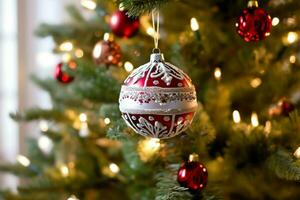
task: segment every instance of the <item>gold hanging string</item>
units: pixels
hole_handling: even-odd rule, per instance
[[[154,42],[155,49],[154,47],[153,52],[154,54],[156,51],[160,52],[159,47],[158,49],[159,35],[159,23],[160,25],[159,17],[160,19],[159,11],[154,11],[153,9],[152,14],[152,24],[154,32],[153,36]]]

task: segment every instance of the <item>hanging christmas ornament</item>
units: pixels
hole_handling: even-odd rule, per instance
[[[125,81],[121,89],[119,100],[119,106],[122,116],[127,123],[135,132],[144,136],[164,139],[167,138],[173,137],[184,131],[191,123],[197,107],[197,102],[195,89],[189,77],[182,71],[173,65],[165,61],[158,48],[158,34],[155,35],[154,39],[155,43],[155,48],[149,62],[134,70]],[[157,19],[157,25],[156,32],[158,33],[159,23]],[[156,18],[159,19],[158,13]]]
[[[244,9],[238,19],[236,23],[236,28],[239,35],[247,42],[252,42],[259,41],[265,38],[270,35],[270,31],[272,26],[272,22],[271,18],[268,14],[264,9],[258,7],[258,2],[255,0],[250,0],[248,3],[248,8]]]
[[[208,177],[208,173],[207,170],[204,165],[199,162],[199,156],[196,154],[191,154],[188,162],[184,163],[180,168],[177,175],[177,179],[179,183],[182,187],[186,187],[190,189],[192,191],[201,191],[206,186]]]
[[[282,115],[285,116],[289,116],[289,113],[293,111],[295,108],[292,102],[288,101],[286,98],[282,98],[277,104],[270,107],[269,111],[269,115],[272,116],[278,116]]]
[[[105,33],[104,40],[97,42],[93,50],[93,54],[92,52],[94,63],[98,65],[102,64],[109,65],[117,65],[120,63],[121,57],[121,50],[120,46],[112,39],[108,37],[110,36],[106,34]]]
[[[73,81],[74,79],[74,77],[69,75],[67,72],[64,71],[68,68],[69,68],[73,70],[76,69],[77,65],[74,61],[70,61],[66,63],[64,63],[62,62],[56,65],[58,66],[55,67],[55,71],[54,75],[57,80],[62,83],[67,84]]]
[[[127,12],[123,10],[119,10],[115,12],[114,12],[111,17],[110,20],[109,25],[112,31],[116,36],[121,37],[129,38],[133,36],[138,32],[140,24],[138,18],[130,17],[125,13]]]

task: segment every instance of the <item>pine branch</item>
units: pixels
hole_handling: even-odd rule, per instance
[[[279,150],[276,152],[269,158],[267,163],[269,167],[279,178],[294,181],[300,181],[300,164],[299,160],[295,160],[290,154],[283,150]]]

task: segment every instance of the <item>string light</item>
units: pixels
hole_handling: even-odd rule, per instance
[[[79,135],[82,137],[87,137],[89,134],[88,124],[86,122],[82,122],[80,126]]]
[[[110,37],[110,34],[108,33],[104,33],[103,39],[106,41],[108,41]]]
[[[64,165],[60,167],[60,171],[63,177],[67,177],[69,174],[69,168],[65,165]]]
[[[253,127],[255,127],[259,126],[258,116],[257,113],[253,112],[251,116],[251,123]]]
[[[59,49],[62,51],[72,51],[73,47],[73,46],[72,42],[68,41],[63,42],[61,45],[60,43]]]
[[[71,195],[67,200],[79,200],[75,195]]]
[[[79,116],[80,123],[81,122],[86,122],[87,120],[87,115],[85,113],[81,113]]]
[[[127,72],[131,72],[134,68],[134,66],[132,65],[133,64],[128,61],[127,60],[124,64],[124,67]]]
[[[277,26],[278,25],[280,21],[279,18],[275,17],[272,19],[272,24],[273,26]]]
[[[157,153],[161,146],[160,140],[157,138],[147,138],[143,140],[141,140],[138,144],[138,152],[141,159],[141,160],[146,161],[148,161],[150,159]]]
[[[92,0],[81,0],[81,5],[86,8],[92,10],[94,10],[97,6],[96,2]]]
[[[52,151],[53,145],[52,139],[51,141],[47,136],[42,135],[44,136],[41,136],[38,140],[38,145],[42,152],[46,154],[48,154]]]
[[[120,168],[118,167],[119,166],[114,163],[111,163],[109,166],[110,171],[115,174],[117,174],[120,170]]]
[[[191,17],[190,24],[192,31],[198,31],[199,29],[199,25],[197,19],[193,17],[192,19]]]
[[[296,61],[296,56],[295,55],[291,55],[289,59],[290,63],[294,64]]]
[[[260,78],[257,78],[253,79],[250,83],[250,84],[253,88],[257,88],[260,84],[261,85],[262,82]]]
[[[75,52],[75,56],[78,58],[82,58],[84,54],[83,50],[81,49],[77,49]]]
[[[300,147],[298,147],[294,153],[294,156],[299,159],[300,157]]]
[[[295,32],[289,32],[287,36],[287,39],[288,43],[292,44],[293,43],[297,41],[298,39],[298,34]]]
[[[31,163],[29,159],[26,157],[22,155],[18,155],[17,158],[16,158],[19,163],[25,167],[28,167],[30,164]]]
[[[70,53],[64,53],[62,56],[62,58],[63,62],[67,63],[68,62],[72,59],[72,57]]]
[[[47,132],[48,130],[48,123],[45,121],[40,121],[39,126],[40,130],[43,132]]]
[[[268,137],[269,133],[270,134],[272,127],[272,125],[270,121],[266,121],[264,130]]]
[[[218,67],[216,69],[215,67],[214,73],[214,77],[217,78],[215,79],[219,81],[221,79],[222,73],[220,68]]]
[[[106,125],[110,124],[110,122],[111,122],[109,118],[106,118],[105,117],[104,122]]]
[[[155,32],[153,28],[150,26],[146,29],[146,33],[151,36],[154,36]]]
[[[235,123],[240,123],[241,119],[240,114],[238,110],[234,110],[232,115],[233,117],[234,124]]]

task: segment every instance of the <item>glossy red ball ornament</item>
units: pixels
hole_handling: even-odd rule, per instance
[[[112,31],[116,36],[121,37],[129,38],[133,36],[138,32],[140,24],[138,18],[130,17],[127,14],[126,16],[126,11],[121,11],[119,10],[115,12],[111,16],[109,24]]]
[[[295,109],[294,105],[289,101],[287,100],[283,100],[279,103],[279,107],[280,106],[282,111],[282,115],[287,116],[289,116],[289,113],[293,111]]]
[[[180,168],[177,175],[177,180],[182,187],[186,187],[190,189],[192,191],[200,191],[206,187],[208,178],[208,173],[206,168],[203,164],[198,161],[189,161],[185,163],[180,167]]]
[[[76,64],[74,61],[69,61],[68,63],[64,63],[62,62],[58,64],[55,68],[55,72],[54,75],[56,79],[60,82],[64,84],[67,84],[73,81],[74,79],[74,77],[69,75],[67,72],[66,73],[64,68],[66,68],[75,69],[77,65]]]
[[[197,108],[197,103],[196,92],[190,78],[182,71],[173,65],[164,61],[163,55],[159,53],[153,53],[151,56],[150,61],[136,69],[129,75],[121,89],[119,100],[119,107],[123,118],[129,127],[130,127],[138,134],[149,137],[164,139],[176,136],[188,128],[191,123]]]
[[[272,22],[271,18],[268,14],[264,9],[258,7],[256,1],[253,1],[250,0],[248,4],[248,8],[244,9],[238,19],[236,23],[236,29],[238,34],[242,37],[244,41],[249,42],[254,42],[259,41],[265,38],[270,35],[271,28],[272,26]],[[256,2],[256,4],[252,3]]]

